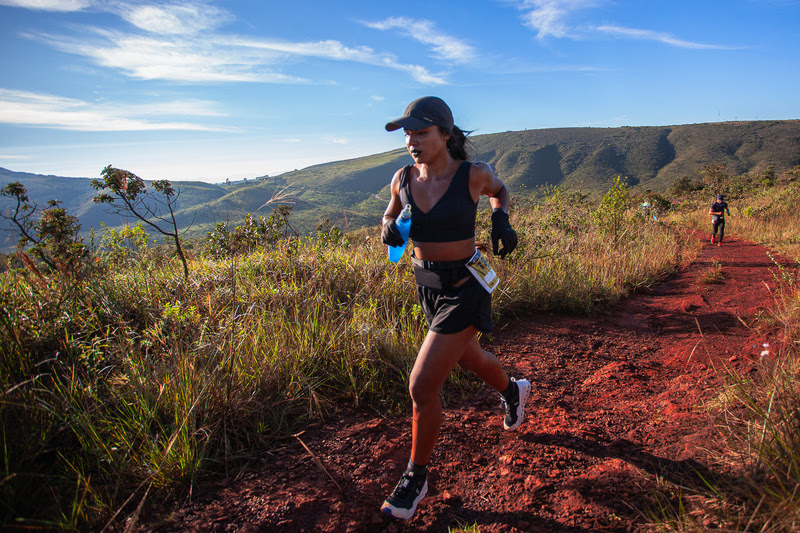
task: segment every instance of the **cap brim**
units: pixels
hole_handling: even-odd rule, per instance
[[[386,124],[385,129],[391,132],[400,129],[405,129],[413,131],[422,130],[435,125],[434,123],[413,117],[402,117]]]

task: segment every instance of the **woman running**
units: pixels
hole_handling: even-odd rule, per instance
[[[516,248],[517,236],[508,218],[509,191],[486,163],[468,163],[466,134],[455,126],[450,108],[438,97],[422,97],[409,104],[402,117],[387,124],[386,131],[404,129],[406,146],[415,163],[396,171],[391,183],[391,198],[382,220],[382,241],[391,247],[404,244],[395,221],[406,203],[412,206],[410,237],[413,243],[412,259],[419,301],[425,314],[428,330],[411,371],[409,389],[413,404],[412,443],[409,464],[398,483],[380,509],[396,518],[410,519],[427,491],[427,468],[442,424],[441,388],[456,364],[475,374],[500,393],[506,408],[504,428],[509,431],[516,430],[522,422],[530,388],[529,381],[509,378],[497,358],[481,348],[477,333],[492,331],[491,307],[492,271],[482,281],[466,266],[482,257],[476,250],[475,225],[478,202],[482,195],[487,196],[493,209],[491,234],[494,254],[503,258]]]

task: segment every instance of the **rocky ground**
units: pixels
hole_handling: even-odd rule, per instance
[[[703,234],[704,247],[697,261],[650,292],[635,295],[607,315],[588,317],[540,314],[505,320],[487,344],[514,376],[527,378],[534,384],[525,422],[518,432],[503,432],[499,396],[484,386],[471,397],[449,403],[429,475],[429,492],[411,521],[394,521],[379,512],[380,504],[393,487],[406,464],[410,446],[410,418],[390,419],[356,415],[311,428],[273,454],[266,467],[251,468],[202,487],[189,502],[159,520],[140,519],[138,528],[162,531],[262,531],[385,532],[414,531],[445,532],[477,525],[480,532],[646,531],[654,505],[654,488],[664,481],[682,481],[714,468],[707,451],[723,441],[705,406],[719,393],[721,376],[729,368],[741,373],[753,372],[764,351],[776,352],[779,341],[770,330],[747,327],[755,315],[771,306],[775,266],[762,247],[730,237],[721,247],[707,243]],[[700,277],[719,264],[725,277],[719,284],[701,284]]]

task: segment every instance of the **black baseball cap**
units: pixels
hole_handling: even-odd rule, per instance
[[[413,131],[425,129],[434,125],[442,127],[449,131],[452,131],[454,124],[452,113],[447,104],[441,98],[430,96],[426,96],[413,101],[407,107],[402,117],[387,123],[385,127],[387,131],[394,131],[402,128]]]

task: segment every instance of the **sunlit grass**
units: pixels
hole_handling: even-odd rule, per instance
[[[265,452],[312,421],[326,420],[345,410],[364,409],[386,416],[408,411],[408,374],[426,329],[416,297],[413,276],[407,257],[397,265],[388,262],[376,227],[338,239],[288,239],[251,253],[223,259],[190,258],[190,276],[186,279],[178,263],[158,249],[142,248],[123,259],[100,256],[95,274],[83,281],[55,274],[42,279],[27,270],[11,270],[0,276],[0,419],[3,447],[2,520],[27,526],[45,524],[62,529],[94,527],[131,514],[144,499],[194,485],[201,474],[263,457]],[[575,201],[561,191],[541,206],[522,204],[512,207],[512,221],[520,235],[520,247],[506,261],[492,260],[503,282],[494,295],[496,321],[510,314],[539,310],[591,313],[610,307],[634,290],[652,286],[691,258],[697,249],[672,226],[632,217],[614,240],[593,225],[590,204],[581,204],[585,216],[574,216]],[[474,379],[455,371],[444,391],[445,398],[474,386]],[[478,240],[488,242],[489,216],[480,216]]]
[[[705,407],[718,419],[718,425],[726,439],[724,447],[708,457],[714,464],[713,472],[698,481],[664,485],[658,497],[661,506],[653,512],[657,528],[666,531],[706,531],[710,530],[777,532],[800,530],[800,274],[797,267],[800,257],[800,215],[796,205],[800,183],[793,181],[779,187],[765,186],[728,199],[733,215],[727,220],[726,235],[758,243],[767,247],[774,261],[769,308],[752,327],[771,332],[776,341],[763,345],[755,373],[738,374],[730,370],[720,369],[725,385]],[[697,199],[687,202],[678,216],[685,226],[705,232],[710,228],[705,201]],[[701,275],[699,283],[715,283],[724,279],[724,266],[716,264]]]

